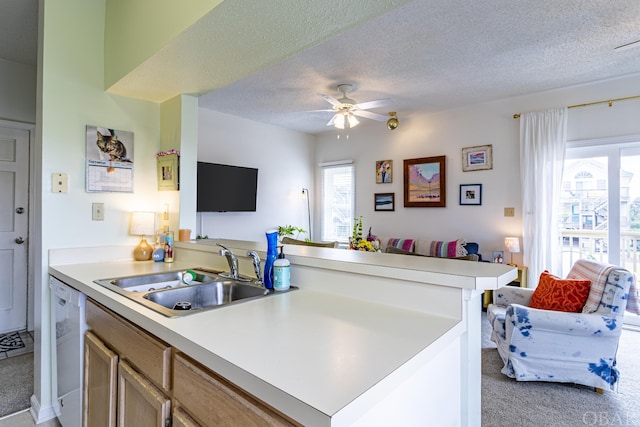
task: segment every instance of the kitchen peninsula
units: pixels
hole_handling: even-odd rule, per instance
[[[176,260],[173,264],[92,258],[92,248],[55,250],[51,252],[49,273],[85,294],[89,298],[148,332],[296,422],[312,426],[391,425],[480,425],[480,326],[481,294],[484,289],[496,289],[511,282],[518,274],[513,267],[497,264],[287,245],[284,250],[291,263],[291,282],[300,290],[177,318],[165,317],[95,283],[96,279],[202,267],[220,270],[228,270],[225,258],[219,255],[217,243],[222,243],[238,256],[241,274],[254,275],[247,251],[255,250],[264,258],[266,244],[227,240],[176,242]]]

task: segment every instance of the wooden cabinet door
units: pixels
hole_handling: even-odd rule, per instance
[[[162,393],[147,379],[137,372],[125,361],[119,361],[118,376],[118,427],[165,427],[165,423],[170,416],[170,400]]]
[[[202,427],[194,420],[181,408],[175,408],[173,414],[172,427]]]
[[[117,370],[118,356],[108,348],[92,332],[86,332],[84,346],[84,371],[83,394],[83,427],[116,427]]]
[[[174,400],[190,414],[198,423],[208,426],[299,426],[299,424],[280,413],[273,408],[184,355],[178,352],[174,358]]]

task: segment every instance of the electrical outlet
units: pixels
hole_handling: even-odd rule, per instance
[[[507,217],[514,217],[515,215],[515,209],[512,207],[505,207],[504,210],[504,216]]]
[[[104,203],[93,203],[92,206],[92,220],[95,221],[104,221]]]

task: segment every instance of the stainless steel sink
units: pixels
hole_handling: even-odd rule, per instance
[[[191,269],[200,275],[201,280],[187,285],[182,282],[182,274],[184,270],[149,274],[144,275],[95,280],[96,283],[109,289],[161,314],[170,317],[182,316],[203,311],[286,292],[278,292],[270,291],[255,283],[229,279],[220,274],[199,269]],[[293,286],[289,290],[297,290]]]
[[[151,292],[146,293],[143,298],[167,308],[175,310],[189,310],[198,309],[226,304],[241,300],[251,299],[264,296],[270,292],[267,289],[251,285],[238,283],[231,281],[220,281],[211,283],[177,288],[168,290]]]
[[[97,280],[96,283],[114,290],[122,290],[130,292],[142,292],[172,288],[183,285],[182,281],[184,269],[179,271],[172,271],[148,274],[136,276],[132,276],[109,279]],[[202,280],[198,282],[191,282],[194,284],[211,282],[217,280],[217,274],[215,273],[201,271],[197,269],[191,269],[202,275]]]

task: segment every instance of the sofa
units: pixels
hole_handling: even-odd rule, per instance
[[[391,237],[377,237],[380,243],[380,248],[381,252],[431,257],[435,257],[478,261],[483,261],[479,249],[479,244],[474,242],[465,242],[463,238],[450,241],[437,241],[425,239],[410,239]]]

